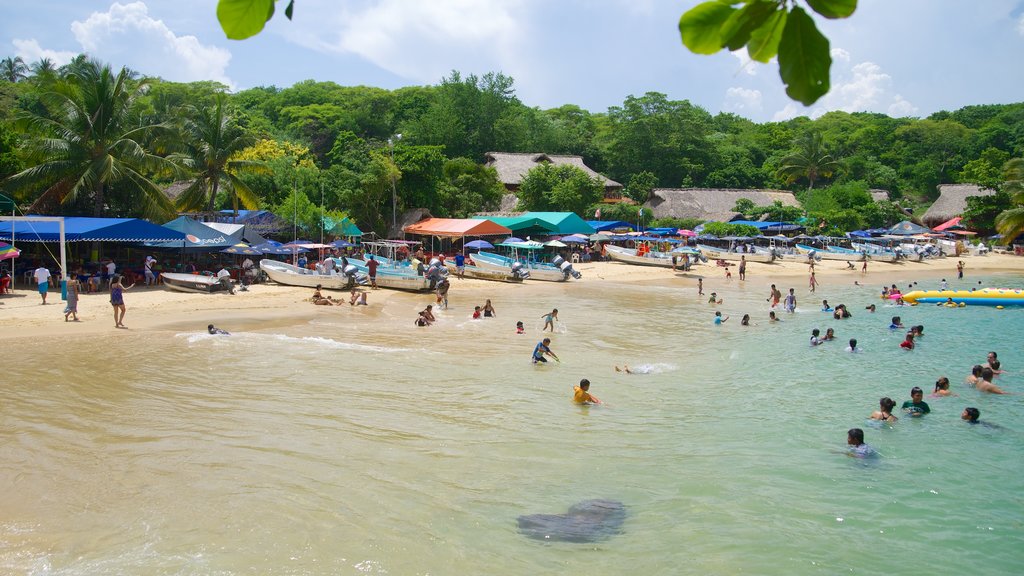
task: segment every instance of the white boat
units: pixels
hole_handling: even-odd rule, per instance
[[[524,269],[519,276],[510,269],[497,270],[484,268],[467,264],[463,267],[464,276],[471,278],[502,282],[521,283],[525,278],[529,277],[529,271]],[[454,262],[446,260],[445,264],[451,274],[457,274],[457,268]]]
[[[365,279],[358,274],[345,274],[340,271],[336,270],[329,274],[322,273],[302,268],[289,264],[264,258],[259,264],[260,269],[264,271],[270,279],[279,284],[314,288],[318,285],[325,289],[343,290],[350,289],[356,284],[365,284]]]
[[[421,292],[433,290],[436,284],[425,275],[420,275],[409,266],[399,267],[390,267],[383,263],[378,265],[376,272],[375,282],[378,287],[399,290]],[[366,260],[348,258],[349,265],[353,265],[363,273],[368,275],[369,271]]]
[[[690,257],[689,262],[691,266],[697,264],[701,261],[701,255],[697,250],[677,252],[660,252],[652,251],[643,256],[638,256],[635,249],[626,248],[609,244],[604,247],[608,256],[613,260],[636,265],[666,267],[673,268],[673,256],[676,260],[675,266],[678,270],[683,268],[684,254]]]
[[[533,262],[524,262],[496,254],[484,252],[478,252],[472,256],[473,263],[480,268],[510,272],[524,267],[530,274],[529,279],[536,280],[560,282],[568,280],[569,275],[553,265]]]
[[[810,255],[813,254],[816,259],[842,261],[863,261],[865,258],[865,253],[857,251],[850,251],[848,252],[825,249],[821,249],[801,244],[798,244],[794,246],[798,254]]]
[[[226,282],[222,282],[218,277],[192,274],[170,273],[161,273],[160,278],[166,288],[173,291],[194,293],[233,292],[233,284],[229,277]]]
[[[854,249],[867,254],[870,260],[881,262],[887,262],[894,263],[904,258],[901,252],[897,252],[869,244],[851,243]]]
[[[741,261],[745,256],[747,262],[770,263],[774,261],[776,257],[774,253],[744,252],[734,252],[705,245],[698,245],[697,247],[704,256],[712,260]]]

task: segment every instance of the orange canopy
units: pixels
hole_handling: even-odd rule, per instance
[[[499,235],[511,236],[511,229],[486,219],[461,219],[429,218],[403,228],[403,232],[410,234],[443,237],[453,237]]]

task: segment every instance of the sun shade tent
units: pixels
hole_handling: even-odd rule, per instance
[[[587,224],[591,226],[597,232],[625,229],[634,230],[634,225],[628,222],[622,221],[587,221]]]
[[[179,232],[184,236],[180,240],[165,242],[151,242],[146,244],[154,248],[179,249],[189,252],[197,252],[215,250],[228,248],[242,241],[240,237],[241,228],[238,229],[238,236],[224,233],[187,216],[182,216],[166,223],[163,227]]]
[[[100,241],[130,243],[166,242],[178,242],[174,247],[179,247],[185,236],[183,233],[139,219],[129,218],[95,218],[65,217],[65,242]],[[0,222],[0,239],[9,240],[13,232],[19,242],[59,242],[59,224],[55,222]]]
[[[353,221],[352,221],[347,217],[338,222],[331,222],[331,226],[327,226],[329,218],[325,218],[325,231],[329,234],[336,236],[349,237],[362,236],[364,234]]]
[[[955,227],[959,229],[963,229],[963,226],[961,225],[962,217],[955,217],[933,228],[934,231],[939,232],[946,231],[950,229]]]
[[[253,246],[261,244],[267,241],[262,235],[258,234],[252,226],[245,224],[214,222],[201,222],[203,225],[231,236],[238,242],[243,242]]]
[[[468,236],[503,236],[511,234],[510,229],[489,219],[461,219],[429,218],[408,226],[402,230],[407,234],[453,238],[458,238]]]
[[[893,226],[888,230],[888,234],[893,235],[908,236],[920,234],[930,233],[931,230],[923,226],[907,221],[903,221]]]

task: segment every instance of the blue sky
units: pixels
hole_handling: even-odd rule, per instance
[[[215,19],[216,0],[123,0],[119,2],[82,0],[0,0],[0,56],[20,55],[29,63],[45,56],[60,63],[83,51],[110,63],[176,81],[218,80],[237,90],[264,85],[285,87],[306,79],[389,88],[437,83],[452,70],[481,74],[496,70],[513,77],[518,96],[526,105],[547,108],[574,103],[597,113],[622,103],[627,96],[655,91],[677,100],[687,99],[713,113],[728,111],[759,121],[819,115],[829,110],[866,111],[918,117],[970,105],[1024,101],[1024,0],[862,0],[850,20],[818,21],[833,47],[832,92],[810,108],[789,101],[779,80],[776,65],[749,64],[743,52],[698,56],[682,48],[677,31],[678,16],[698,1],[636,0],[296,0],[294,21],[288,22],[280,11],[261,35],[242,42],[226,40]]]

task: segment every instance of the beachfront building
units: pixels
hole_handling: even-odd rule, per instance
[[[648,200],[643,206],[644,210],[649,210],[655,219],[666,218],[693,218],[708,221],[728,222],[742,215],[734,210],[737,201],[744,198],[750,200],[757,206],[771,206],[776,200],[787,206],[800,207],[800,203],[791,192],[781,190],[763,189],[727,189],[685,188],[671,189],[659,188],[652,191]]]
[[[540,153],[522,153],[488,152],[485,156],[485,166],[494,168],[498,172],[498,177],[508,192],[502,200],[502,210],[509,203],[505,200],[510,197],[514,199],[522,180],[531,169],[544,164],[563,165],[570,165],[580,169],[589,176],[598,178],[604,182],[604,203],[617,203],[625,201],[622,193],[623,185],[607,178],[586,165],[581,156],[571,155],[560,155]],[[512,200],[511,205],[516,205]]]
[[[974,184],[942,184],[937,187],[940,194],[937,200],[930,206],[921,219],[924,224],[929,227],[934,227],[961,215],[967,209],[967,197],[988,196],[995,194],[995,190],[982,188]]]

